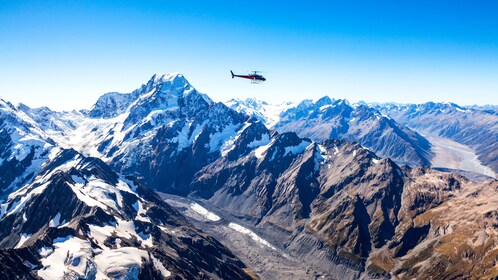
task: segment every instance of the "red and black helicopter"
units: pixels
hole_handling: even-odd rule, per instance
[[[262,75],[258,74],[261,71],[253,71],[253,73],[246,75],[238,75],[234,74],[232,70],[231,71],[232,79],[235,77],[243,78],[251,80],[251,83],[260,83],[266,81],[266,77],[265,79]]]

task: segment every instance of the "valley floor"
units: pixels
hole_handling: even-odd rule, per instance
[[[239,221],[232,217],[219,212],[213,213],[211,209],[208,210],[194,201],[183,197],[160,193],[160,196],[169,204],[175,208],[188,218],[190,222],[218,240],[235,254],[262,279],[330,279],[329,276],[320,273],[309,264],[285,253],[276,245],[271,240],[267,241],[254,232],[240,225]]]
[[[432,161],[432,166],[435,168],[444,168],[467,171],[477,173],[496,178],[496,175],[493,170],[486,166],[482,165],[474,151],[474,150],[469,147],[446,138],[438,137],[438,136],[423,134],[433,145],[432,150],[435,155]]]

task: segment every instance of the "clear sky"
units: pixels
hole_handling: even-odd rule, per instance
[[[217,101],[238,98],[254,97],[273,102],[315,99],[324,95],[353,101],[402,102],[451,101],[460,104],[498,104],[498,1],[491,0],[413,1],[210,1],[161,0],[73,1],[30,1],[0,0],[0,97],[14,103],[21,102],[33,107],[45,105],[55,109],[89,108],[101,94],[111,91],[129,92],[143,84],[155,73],[181,72],[199,90]],[[242,73],[255,70],[266,71],[267,82],[256,86],[245,80],[231,80],[229,69]]]

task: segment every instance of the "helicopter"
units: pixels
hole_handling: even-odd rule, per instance
[[[258,74],[261,71],[252,71],[253,73],[246,75],[238,75],[234,74],[232,70],[231,71],[232,79],[235,77],[243,78],[251,80],[251,83],[260,83],[266,81],[266,77],[265,79],[262,75]]]

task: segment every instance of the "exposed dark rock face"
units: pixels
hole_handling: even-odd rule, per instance
[[[325,241],[328,247],[328,256],[338,262],[355,263],[357,268],[361,268],[373,247],[382,247],[393,237],[398,221],[396,216],[399,211],[403,184],[400,170],[392,161],[379,159],[372,153],[358,145],[340,141],[329,141],[322,144],[313,143],[307,139],[301,139],[292,133],[285,133],[275,137],[267,148],[240,157],[232,161],[225,157],[218,160],[207,166],[197,173],[191,188],[194,194],[200,195],[228,213],[253,221],[253,225],[271,234],[275,234],[272,239],[285,240],[288,247],[300,247],[296,243],[303,242],[302,237],[309,234]],[[290,147],[298,147],[303,143],[301,150],[293,155]],[[323,244],[309,251],[323,252]]]
[[[244,125],[245,117],[229,109],[218,103],[189,116],[183,116],[191,120],[177,122],[170,127],[166,126],[159,128],[150,142],[150,150],[145,150],[143,154],[133,154],[134,158],[139,156],[139,160],[132,165],[128,165],[129,159],[126,154],[122,153],[114,158],[112,165],[124,173],[133,173],[142,175],[145,183],[154,186],[157,190],[186,195],[189,191],[188,184],[195,173],[203,167],[221,156],[220,149],[213,149],[211,145],[216,145],[212,136],[223,133],[223,129],[233,127],[233,131],[240,130]],[[196,140],[189,144],[170,141],[176,137],[184,137]],[[186,141],[181,138],[177,141]],[[185,136],[180,134],[186,132]]]
[[[0,279],[21,279],[26,280],[37,279],[41,279],[36,275],[32,269],[32,265],[37,262],[32,252],[30,252],[30,249],[25,248],[21,249],[12,249],[0,250]]]

